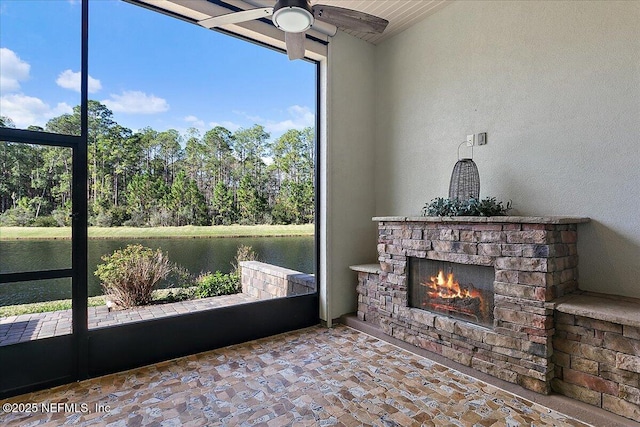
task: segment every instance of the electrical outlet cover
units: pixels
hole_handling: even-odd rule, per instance
[[[475,135],[473,134],[469,135],[468,134],[466,140],[466,144],[468,147],[472,147],[474,145]]]

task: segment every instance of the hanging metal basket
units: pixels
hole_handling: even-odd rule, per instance
[[[449,193],[449,199],[466,200],[471,198],[478,199],[480,191],[480,180],[477,166],[471,158],[460,159],[460,147],[465,143],[463,142],[458,148],[458,160],[454,167],[450,180]],[[471,157],[473,157],[473,147],[471,147]]]

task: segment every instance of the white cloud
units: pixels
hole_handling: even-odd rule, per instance
[[[28,80],[31,66],[16,55],[12,50],[5,48],[0,48],[0,90],[4,95],[0,97],[0,114],[10,118],[15,124],[17,128],[26,128],[32,125],[44,127],[49,119],[64,114],[69,114],[73,112],[72,107],[65,103],[58,103],[54,108],[39,98],[23,94],[20,90],[21,86],[20,82]]]
[[[102,101],[108,108],[114,112],[137,114],[154,114],[164,112],[169,110],[169,105],[165,99],[157,97],[153,95],[148,95],[140,91],[123,91],[121,95],[111,93],[110,98]]]
[[[193,127],[200,128],[204,128],[205,124],[204,121],[195,116],[191,115],[184,117],[185,121],[192,124]]]
[[[284,132],[290,129],[296,129],[300,130],[309,127],[315,126],[315,116],[308,107],[304,107],[297,105],[295,105],[288,108],[287,111],[291,118],[278,122],[268,122],[265,126],[266,130],[271,133],[279,133]]]
[[[65,103],[59,103],[53,108],[38,98],[20,94],[11,94],[0,97],[0,111],[2,115],[11,118],[15,124],[17,128],[26,128],[31,125],[35,125],[44,127],[47,121],[52,118],[64,114],[69,114],[73,112],[72,107]]]
[[[5,92],[15,92],[20,90],[20,81],[24,81],[29,78],[30,64],[20,59],[12,50],[5,48],[0,48],[0,91]]]
[[[277,137],[288,130],[293,129],[301,130],[307,127],[315,127],[315,115],[308,107],[296,105],[287,108],[287,114],[289,117],[279,121],[266,119],[259,116],[254,116],[238,111],[233,111],[237,114],[239,114],[250,120],[254,123],[263,125],[266,131],[272,134],[272,137]]]
[[[68,69],[59,74],[56,83],[61,87],[67,89],[73,90],[77,92],[81,91],[81,72],[72,72],[72,70]],[[97,92],[102,89],[101,81],[89,76],[88,77],[88,92],[93,93]]]
[[[223,127],[232,132],[234,132],[241,128],[242,126],[236,123],[229,121],[223,121],[219,122],[210,122],[209,125],[212,128],[219,126]]]

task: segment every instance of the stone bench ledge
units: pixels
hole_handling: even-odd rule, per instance
[[[633,298],[623,297],[589,292],[585,292],[580,294],[574,294],[563,297],[556,301],[555,309],[560,312],[573,315],[577,315],[627,326],[640,327],[640,300]]]
[[[308,274],[287,268],[265,263],[258,261],[244,261],[239,263],[241,267],[246,267],[249,269],[261,272],[267,273],[273,276],[283,278],[287,278],[291,276],[299,277],[308,275]]]
[[[375,263],[376,264],[368,264],[354,265],[349,267],[351,270],[359,272],[369,273],[376,274],[380,274],[382,271],[379,264]]]

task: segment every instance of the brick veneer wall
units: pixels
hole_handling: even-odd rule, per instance
[[[556,312],[556,333],[553,340],[554,352],[552,359],[555,365],[556,378],[552,382],[553,389],[559,393],[640,422],[640,327],[621,324],[568,313]]]
[[[458,219],[442,221],[423,219],[380,219],[378,245],[380,273],[359,272],[358,295],[358,315],[360,319],[373,322],[387,334],[499,378],[545,394],[551,392],[551,381],[555,374],[552,358],[552,338],[554,330],[552,299],[577,289],[577,231],[575,223],[564,223],[559,220],[535,223],[529,218],[510,217],[502,222]],[[407,286],[407,271],[408,257],[414,257],[495,267],[494,298],[494,328],[486,328],[419,309],[408,307]]]
[[[258,299],[269,299],[287,296],[307,294],[315,292],[316,288],[315,276],[307,274],[281,267],[256,261],[246,261],[240,263],[242,292]]]

